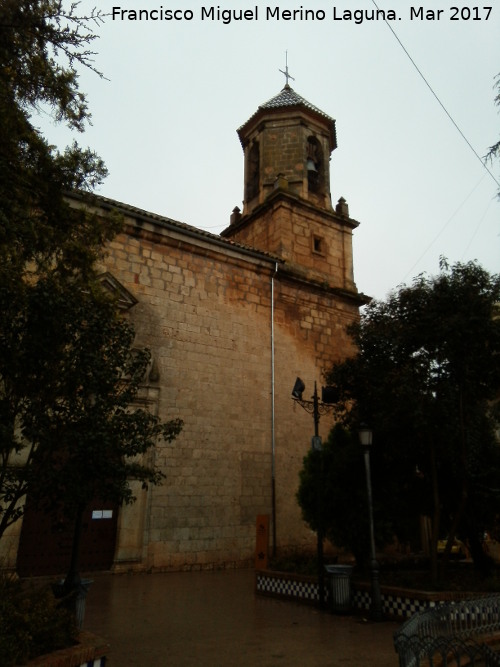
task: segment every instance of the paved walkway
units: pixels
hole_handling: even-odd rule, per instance
[[[98,634],[111,644],[109,667],[364,667],[397,667],[398,662],[391,637],[399,624],[387,622],[373,623],[356,616],[351,617],[335,616],[310,607],[254,595],[254,571],[236,571],[119,575],[96,575],[87,599],[84,629]]]

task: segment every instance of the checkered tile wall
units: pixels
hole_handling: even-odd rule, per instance
[[[318,603],[318,586],[316,581],[296,580],[288,575],[282,576],[272,573],[256,572],[256,592],[265,595],[270,595],[307,603]],[[439,601],[418,600],[407,596],[382,592],[382,604],[384,616],[405,619],[411,617],[414,613],[435,606]],[[371,597],[369,591],[358,590],[351,588],[351,601],[353,610],[370,611]],[[330,596],[330,586],[326,587],[326,601]]]
[[[319,601],[318,583],[315,581],[296,580],[291,578],[276,576],[269,576],[264,573],[257,573],[256,584],[256,589],[257,593],[271,595],[308,603],[314,603]],[[329,591],[326,587],[326,598],[328,601]]]

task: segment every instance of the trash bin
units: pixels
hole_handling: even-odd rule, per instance
[[[78,587],[76,595],[75,614],[78,629],[82,629],[84,619],[86,603],[86,597],[93,580],[89,579],[82,579]]]
[[[89,579],[81,579],[72,589],[69,593],[65,587],[65,582],[62,580],[52,585],[55,598],[60,600],[62,605],[71,611],[74,615],[78,629],[82,629],[85,612],[86,602],[86,597],[93,580]]]
[[[330,582],[330,608],[333,613],[348,613],[351,609],[351,574],[353,567],[350,565],[337,564],[333,565],[326,565],[325,569],[329,576]]]

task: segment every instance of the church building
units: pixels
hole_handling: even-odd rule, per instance
[[[311,446],[315,421],[291,395],[297,375],[305,382],[304,399],[311,399],[316,382],[320,392],[324,371],[354,351],[345,329],[359,318],[359,309],[368,299],[357,291],[353,274],[352,233],[359,223],[350,217],[347,203],[341,196],[333,205],[330,189],[330,158],[337,145],[335,120],[300,96],[288,84],[274,97],[260,106],[238,130],[244,161],[243,207],[233,209],[228,227],[218,235],[98,195],[94,200],[96,212],[116,211],[124,217],[124,229],[109,246],[102,268],[102,281],[119,296],[119,305],[135,327],[137,346],[150,348],[153,357],[139,400],[162,419],[182,418],[184,430],[172,444],[159,444],[148,456],[166,475],[162,485],[143,490],[135,485],[136,504],[120,508],[95,504],[86,514],[82,570],[112,569],[116,571],[186,569],[245,566],[254,563],[257,517],[269,517],[270,551],[315,550],[315,536],[303,522],[296,498],[302,461]],[[45,574],[66,569],[56,560],[66,548],[56,531],[43,528],[39,519],[27,513],[23,523],[11,528],[8,559],[23,574]],[[321,416],[319,431],[324,440],[333,424],[331,415]],[[41,564],[41,550],[48,555]],[[82,205],[75,195],[74,206]]]

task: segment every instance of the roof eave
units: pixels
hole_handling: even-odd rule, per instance
[[[298,104],[284,107],[270,108],[260,108],[242,125],[237,130],[238,137],[244,150],[248,142],[248,136],[253,128],[259,124],[264,118],[283,114],[292,111],[300,112],[313,117],[318,122],[328,128],[330,148],[331,153],[337,148],[337,143],[335,119],[329,117],[303,105]]]

